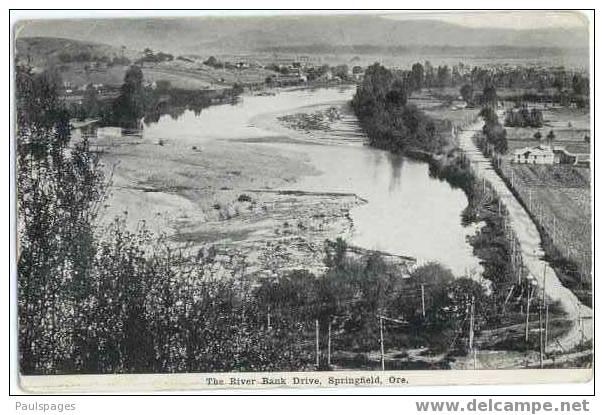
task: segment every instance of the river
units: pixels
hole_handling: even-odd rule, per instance
[[[376,249],[395,254],[415,257],[420,264],[429,261],[438,261],[451,269],[456,275],[479,274],[481,269],[478,258],[474,256],[466,238],[477,230],[475,226],[462,226],[461,214],[468,201],[461,190],[451,188],[446,182],[430,177],[427,164],[366,146],[356,119],[346,108],[354,92],[352,87],[337,88],[310,90],[306,89],[283,91],[273,96],[244,96],[238,104],[213,106],[196,115],[191,111],[186,111],[179,117],[162,116],[158,122],[146,125],[142,131],[142,141],[156,141],[166,138],[190,146],[218,141],[253,147],[272,148],[298,156],[311,165],[318,173],[301,176],[282,190],[300,190],[318,192],[343,192],[356,194],[368,202],[351,209],[350,215],[354,225],[351,243],[369,249]],[[344,115],[327,130],[310,134],[286,128],[277,121],[279,115],[312,111],[327,106],[339,107]]]

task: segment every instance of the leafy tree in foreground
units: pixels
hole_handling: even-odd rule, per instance
[[[45,73],[36,76],[28,67],[16,67],[17,106],[17,179],[18,231],[19,345],[21,367],[24,373],[54,373],[71,370],[78,363],[73,357],[86,351],[87,323],[82,310],[86,307],[91,283],[90,273],[95,256],[93,223],[103,196],[103,177],[96,158],[88,149],[87,140],[70,145],[70,128],[68,118],[57,97],[57,84]]]

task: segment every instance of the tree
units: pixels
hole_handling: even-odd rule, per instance
[[[362,67],[357,65],[352,68],[352,73],[356,75],[357,74],[362,74],[364,71]]]
[[[94,118],[100,116],[100,106],[98,98],[98,91],[94,88],[92,84],[88,84],[84,93],[82,105],[83,109],[83,113],[84,117],[92,117]]]
[[[534,107],[531,111],[529,124],[530,126],[535,128],[539,128],[543,126],[543,115],[542,111]]]
[[[499,122],[498,117],[495,110],[491,107],[487,106],[482,108],[479,114],[483,119],[485,122],[485,124],[495,124]]]
[[[483,128],[483,132],[486,137],[488,142],[493,145],[493,146],[498,153],[503,153],[507,152],[508,145],[507,142],[507,133],[504,127],[499,122],[499,120],[495,110],[490,106],[485,106],[479,114],[485,121]]]
[[[573,92],[577,95],[587,95],[589,92],[589,80],[581,75],[575,74],[572,79],[572,84]]]
[[[408,93],[407,86],[405,82],[399,79],[398,79],[393,82],[389,92],[386,95],[386,102],[393,105],[398,106],[403,106],[407,103]]]
[[[410,80],[411,90],[416,91],[421,90],[424,86],[425,77],[424,72],[424,66],[420,63],[416,63],[412,65],[409,82]]]
[[[442,66],[439,66],[437,70],[438,86],[442,88],[447,87],[451,85],[452,77],[451,71],[449,67],[446,65]]]
[[[113,107],[114,116],[117,122],[123,125],[134,125],[144,115],[146,104],[146,98],[143,83],[143,73],[140,67],[133,65],[127,71],[125,75],[124,82],[120,89],[120,94],[115,101]]]
[[[541,140],[542,139],[542,135],[540,131],[537,131],[534,135],[533,137],[537,140]]]
[[[447,288],[449,295],[450,304],[448,309],[453,316],[448,317],[459,321],[467,317],[471,303],[473,302],[475,306],[475,315],[485,315],[489,304],[488,298],[484,288],[481,284],[469,278],[458,278],[451,282]],[[475,328],[479,330],[480,324],[480,320],[475,320]]]
[[[20,369],[27,374],[47,374],[86,368],[90,363],[86,357],[94,346],[94,341],[85,328],[94,323],[89,319],[91,303],[89,295],[92,287],[91,266],[95,256],[93,224],[103,197],[104,179],[96,157],[89,149],[87,140],[71,144],[69,117],[57,94],[57,83],[47,74],[35,75],[30,68],[18,66],[16,70],[17,132],[17,195],[19,252],[17,261],[18,275],[19,338]]]
[[[495,86],[491,84],[488,85],[483,88],[483,95],[482,97],[483,105],[489,106],[496,107],[498,99],[497,96],[497,92]]]
[[[205,65],[213,67],[217,67],[221,65],[219,61],[213,56],[210,56],[207,60],[203,62]]]
[[[333,71],[333,75],[336,76],[340,77],[340,79],[344,80],[348,79],[349,73],[349,69],[348,65],[344,64],[340,65],[338,65],[334,67]]]
[[[424,63],[425,85],[426,87],[430,88],[435,86],[435,78],[434,69],[432,65],[428,60]]]
[[[547,136],[548,143],[552,144],[556,137],[554,131],[552,130],[551,129]]]
[[[462,97],[466,102],[470,106],[473,102],[473,87],[469,84],[464,84],[460,89],[460,93]]]

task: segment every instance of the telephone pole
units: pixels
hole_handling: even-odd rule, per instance
[[[267,315],[267,329],[270,330],[271,330],[271,309],[269,305]]]
[[[546,263],[544,263],[543,273],[543,277],[542,300],[542,307],[546,306],[545,305],[546,293],[546,273],[547,267]]]
[[[544,345],[544,353],[548,354],[547,353],[548,335],[549,313],[549,304],[546,304],[545,309],[545,326]]]
[[[332,321],[330,320],[328,324],[328,343],[327,354],[328,352],[327,358],[327,362],[329,368],[331,365],[331,335],[332,325]]]
[[[320,359],[319,339],[319,321],[317,318],[315,321],[315,325],[316,345],[316,366],[319,367]]]
[[[470,316],[469,337],[469,344],[470,350],[473,350],[474,334],[474,296],[472,296],[470,308]]]
[[[380,321],[380,338],[381,358],[381,363],[382,371],[385,371],[385,365],[384,346],[383,323],[383,317],[381,316],[379,317]]]
[[[422,315],[425,320],[425,291],[424,284],[421,284],[421,289],[422,311]]]
[[[540,361],[540,367],[543,368],[543,362],[544,348],[545,350],[547,340],[546,339],[547,336],[544,336],[544,332],[547,333],[547,318],[546,316],[545,327],[542,326],[542,315],[546,308],[546,276],[547,266],[544,262],[543,277],[542,302],[540,309],[539,315],[540,319]]]
[[[532,287],[529,288],[531,289],[527,289],[527,296],[526,317],[525,338],[526,343],[529,339],[529,333],[530,313],[530,302],[532,295]]]
[[[540,368],[543,368],[543,341],[544,341],[543,337],[543,333],[542,318],[543,310],[540,306],[539,311],[539,323],[540,343]]]
[[[475,316],[474,318],[475,310],[475,298],[476,297],[472,296],[470,310],[470,323],[469,342],[470,350],[473,355],[474,370],[478,369],[477,368],[477,355],[476,350],[474,346],[474,326]]]

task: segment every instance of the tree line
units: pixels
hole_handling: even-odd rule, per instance
[[[479,93],[488,87],[510,90],[507,99],[520,103],[528,101],[552,102],[567,106],[574,104],[581,108],[589,105],[589,78],[584,74],[562,68],[542,68],[526,66],[509,67],[497,66],[470,66],[460,63],[451,67],[445,65],[433,66],[430,61],[414,63],[410,70],[401,71],[408,80],[411,90],[457,87],[462,87],[461,96],[469,103],[482,98],[473,96],[475,90]]]
[[[131,65],[126,72],[123,82],[118,91],[117,97],[110,99],[104,98],[99,90],[91,84],[87,86],[84,92],[81,103],[74,103],[65,107],[70,117],[82,120],[89,118],[99,119],[102,125],[112,125],[135,128],[142,119],[146,123],[157,122],[162,115],[169,114],[179,114],[188,108],[198,114],[214,102],[234,102],[243,91],[242,86],[237,84],[219,91],[204,91],[190,90],[174,87],[169,81],[159,80],[153,86],[145,82],[143,71],[138,65]]]
[[[543,115],[540,109],[534,108],[530,110],[525,105],[518,109],[511,109],[506,112],[505,120],[504,122],[506,127],[520,127],[524,128],[528,127],[537,128],[541,128],[543,125]]]
[[[371,145],[381,148],[401,153],[424,152],[431,153],[440,151],[447,143],[438,132],[438,127],[436,122],[428,117],[413,105],[407,104],[408,97],[418,86],[413,77],[404,73],[391,71],[377,63],[367,67],[362,84],[358,86],[352,101],[352,107],[368,137]]]

